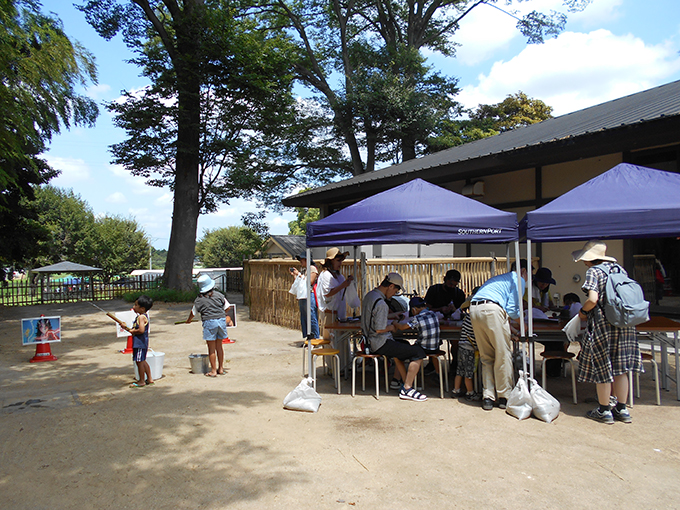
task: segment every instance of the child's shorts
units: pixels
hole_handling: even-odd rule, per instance
[[[465,378],[471,379],[474,375],[474,368],[475,354],[474,350],[459,347],[458,351],[458,355],[456,375],[461,376]]]
[[[147,356],[148,349],[146,348],[133,348],[132,357],[134,362],[141,362],[146,360]]]
[[[224,339],[228,337],[226,326],[226,318],[221,318],[219,319],[208,319],[203,322],[203,339],[206,341],[211,341],[220,340]]]

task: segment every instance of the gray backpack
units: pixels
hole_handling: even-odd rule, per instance
[[[628,276],[619,265],[609,266],[602,264],[597,267],[603,270],[608,276],[605,287],[604,310],[607,320],[616,327],[632,327],[645,322],[649,320],[649,302],[645,301],[643,290],[639,284]],[[614,267],[618,268],[616,272],[610,271]]]

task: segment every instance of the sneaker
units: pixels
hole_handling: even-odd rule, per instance
[[[458,398],[463,396],[463,393],[461,389],[459,389],[457,390],[455,389],[451,391],[451,394],[452,398]]]
[[[399,390],[402,386],[402,384],[400,380],[393,378],[390,383],[390,389],[394,389]]]
[[[484,398],[482,401],[482,409],[488,411],[492,410],[494,405],[494,401],[492,399],[488,398]]]
[[[498,407],[501,409],[506,409],[507,407],[507,398],[499,398],[498,401]]]
[[[470,402],[471,401],[477,401],[481,400],[481,396],[479,393],[471,392],[470,392],[465,394],[465,400]]]
[[[597,406],[596,408],[586,413],[586,416],[591,419],[607,424],[614,424],[614,419],[613,415],[611,411],[607,411],[601,412]]]
[[[632,423],[632,418],[627,408],[624,408],[620,410],[616,408],[612,408],[611,412],[614,420],[620,421],[624,423]]]
[[[419,392],[415,388],[411,388],[407,390],[402,386],[399,396],[400,399],[406,400],[419,401],[419,402],[426,401],[427,397]]]

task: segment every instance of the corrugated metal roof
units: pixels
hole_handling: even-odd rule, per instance
[[[80,264],[75,263],[66,261],[51,265],[31,270],[34,272],[47,273],[59,273],[63,272],[67,273],[84,272],[93,272],[102,271],[102,269]]]
[[[534,147],[636,124],[680,115],[680,80],[654,88],[554,118],[526,127],[520,128],[491,137],[441,151],[436,153],[371,172],[286,198],[283,204],[292,199],[302,199],[321,193],[361,184],[447,165],[455,165],[466,161],[499,155],[525,148]]]

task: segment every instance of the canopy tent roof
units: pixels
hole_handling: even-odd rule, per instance
[[[84,272],[86,273],[102,271],[102,269],[66,261],[55,264],[30,270],[33,272],[42,273],[75,273]]]
[[[518,227],[516,213],[504,212],[420,179],[414,180],[367,198],[327,217],[307,225],[307,247],[342,245],[392,244],[473,243],[500,243],[518,240]]]
[[[522,235],[531,240],[540,242],[603,239],[670,237],[680,235],[680,174],[622,163],[566,193],[542,207],[527,213],[521,224]]]

